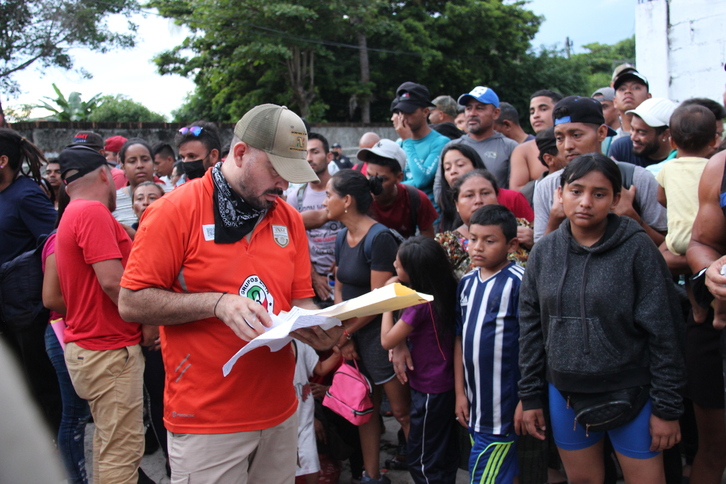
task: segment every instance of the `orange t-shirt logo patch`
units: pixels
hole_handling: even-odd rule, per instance
[[[274,241],[282,248],[286,247],[289,243],[289,238],[288,229],[286,226],[276,225],[272,225],[273,237]]]
[[[256,275],[252,275],[247,277],[240,288],[239,293],[240,296],[247,297],[261,305],[269,312],[273,312],[274,306],[274,300],[265,283]]]

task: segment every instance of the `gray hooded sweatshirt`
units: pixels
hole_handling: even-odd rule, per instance
[[[519,395],[525,410],[543,408],[547,381],[560,391],[595,393],[651,384],[652,414],[666,420],[677,420],[683,411],[681,391],[685,384],[685,368],[682,350],[684,325],[678,296],[663,257],[641,227],[632,219],[609,214],[605,237],[592,247],[580,246],[571,235],[569,220],[565,220],[558,229],[542,238],[531,252],[521,286],[519,307],[520,339],[520,370]]]

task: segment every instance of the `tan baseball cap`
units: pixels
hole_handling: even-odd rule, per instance
[[[237,123],[234,130],[235,135],[243,142],[254,148],[264,151],[268,156],[274,168],[287,182],[300,183],[320,181],[307,161],[307,131],[301,118],[286,107],[273,104],[263,104],[253,108],[244,115]]]

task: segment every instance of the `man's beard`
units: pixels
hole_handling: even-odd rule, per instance
[[[633,148],[633,154],[640,157],[646,158],[650,158],[654,154],[660,149],[660,145],[658,142],[657,138],[649,143],[643,145],[640,151],[641,152],[637,152],[635,148]]]
[[[282,189],[278,188],[274,188],[265,191],[257,197],[251,197],[242,196],[243,199],[252,207],[257,210],[267,210],[272,206],[273,202],[265,199],[265,196],[269,194],[273,194],[281,197],[284,193]]]

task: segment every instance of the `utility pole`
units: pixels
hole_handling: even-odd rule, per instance
[[[573,41],[567,36],[565,42],[565,48],[566,58],[570,59],[571,49],[573,46]]]

